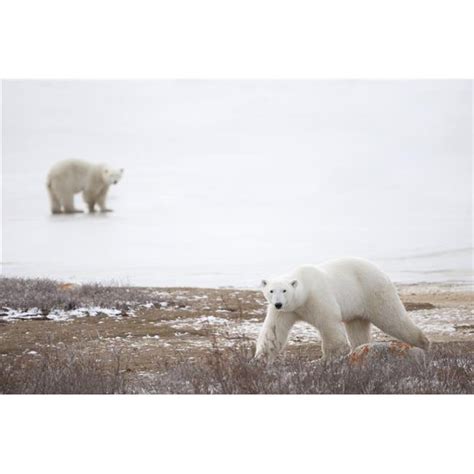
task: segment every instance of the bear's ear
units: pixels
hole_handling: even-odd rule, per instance
[[[267,280],[263,279],[262,281],[261,279],[261,287],[266,287],[267,283],[268,284]]]
[[[123,174],[124,170],[124,168],[120,168],[120,173]]]
[[[290,283],[293,288],[296,288],[298,285],[298,281],[296,280],[292,280],[291,283]]]

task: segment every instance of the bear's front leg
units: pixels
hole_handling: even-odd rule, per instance
[[[108,188],[107,188],[100,193],[97,200],[97,203],[99,207],[101,212],[113,212],[113,210],[106,207],[106,199]]]
[[[94,213],[95,211],[96,197],[95,198],[93,191],[92,193],[90,189],[85,189],[83,192],[83,199],[87,205],[89,213]]]
[[[257,340],[257,344],[255,358],[258,359],[263,358],[271,362],[284,347],[286,344],[290,330],[298,318],[294,313],[279,311],[271,307],[267,308],[267,314]]]
[[[350,351],[350,345],[349,345],[345,329],[342,321],[326,321],[318,328],[320,333],[322,341],[322,345],[323,359],[328,359],[348,354]]]

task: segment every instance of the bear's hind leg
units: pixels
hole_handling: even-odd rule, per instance
[[[411,345],[418,347],[427,351],[430,346],[430,342],[421,329],[416,326],[408,315],[404,306],[394,289],[392,293],[385,293],[385,297],[381,297],[379,304],[374,305],[368,315],[371,322],[385,333]]]
[[[48,184],[48,192],[50,199],[51,210],[52,214],[57,214],[61,213],[61,205],[60,201],[56,195],[53,191],[50,184],[49,186]]]
[[[371,322],[360,318],[357,318],[350,321],[345,322],[346,331],[351,345],[351,348],[354,349],[359,346],[370,342],[371,338]]]
[[[64,208],[64,212],[67,213],[81,213],[84,211],[75,208],[74,205],[74,194],[72,193],[67,193],[63,198]]]

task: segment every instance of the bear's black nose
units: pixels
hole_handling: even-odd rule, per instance
[[[275,307],[278,309],[280,309],[282,307],[282,303],[275,303]]]

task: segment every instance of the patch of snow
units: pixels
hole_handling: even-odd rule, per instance
[[[23,320],[46,319],[57,321],[63,321],[75,318],[102,316],[105,316],[117,318],[121,318],[121,311],[113,308],[93,307],[83,307],[72,310],[55,309],[46,315],[39,308],[32,308],[25,311],[8,308],[3,308],[3,312],[0,317],[5,321]]]
[[[62,310],[54,310],[49,313],[47,317],[52,320],[61,321],[67,320],[73,318],[104,316],[119,318],[121,317],[121,311],[116,309],[99,307],[83,307],[68,311]]]
[[[468,325],[474,324],[474,320],[470,311],[459,308],[438,308],[433,309],[414,311],[412,315],[414,322],[423,330],[428,333],[451,333],[456,331],[456,327],[463,324]]]
[[[4,307],[1,315],[3,320],[8,321],[19,319],[42,319],[44,316],[41,311],[37,308],[32,308],[25,311]]]
[[[211,315],[204,315],[194,320],[197,323],[203,323],[222,324],[228,324],[229,321],[227,319],[221,318]]]

